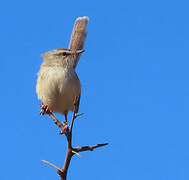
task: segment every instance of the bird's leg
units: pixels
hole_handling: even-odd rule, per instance
[[[75,97],[75,101],[73,107],[73,112],[72,119],[70,127],[70,131],[72,134],[73,123],[74,125],[74,120],[79,116],[83,115],[83,113],[77,114],[76,114],[78,111],[78,102],[80,99],[80,97]]]
[[[67,134],[69,131],[69,127],[67,121],[67,117],[68,113],[66,113],[64,114],[65,118],[65,122],[64,120],[62,124],[64,125],[64,129],[58,134],[62,135],[63,134]]]
[[[64,114],[65,118],[65,121],[63,121],[64,126],[68,126],[67,117],[68,113],[66,113]]]
[[[77,114],[79,109],[80,97],[80,96],[76,97],[75,98],[75,99],[73,107],[73,115],[74,119],[78,117],[79,116],[83,115],[83,113],[81,113]]]
[[[65,120],[64,123],[67,123],[67,117],[68,113],[65,113],[64,116],[65,116]]]
[[[40,114],[42,115],[47,114],[50,112],[52,112],[49,107],[48,105],[42,105],[40,106],[41,108]]]

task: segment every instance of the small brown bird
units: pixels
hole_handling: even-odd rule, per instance
[[[78,55],[85,50],[78,50],[74,51],[69,49],[57,48],[59,49],[52,50],[41,55],[44,60],[40,68],[38,75],[36,90],[38,95],[38,98],[42,100],[43,104],[48,106],[51,111],[61,113],[65,115],[65,119],[67,123],[67,115],[69,111],[74,109],[75,113],[77,113],[79,108],[81,89],[80,81],[75,71],[74,67],[75,59]],[[76,100],[77,98],[77,102],[75,102]],[[75,108],[74,106],[75,103]]]

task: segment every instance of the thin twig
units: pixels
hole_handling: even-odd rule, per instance
[[[55,117],[51,111],[47,111],[46,114],[48,114],[53,121],[62,131],[63,133],[65,130],[65,125],[64,125]],[[43,105],[39,104],[40,107],[43,107],[41,106]]]
[[[63,176],[60,178],[63,178],[63,180],[66,180],[67,174],[67,173],[72,156],[76,153],[73,152],[72,143],[72,130],[74,122],[74,121],[76,118],[77,117],[75,112],[76,106],[77,98],[75,98],[74,106],[73,110],[73,114],[72,118],[71,125],[68,131],[65,132],[65,134],[67,138],[67,152],[65,161],[64,166],[62,170],[63,174],[59,176]]]
[[[72,135],[72,132],[74,121],[75,120],[77,116],[76,117],[74,110],[73,113],[70,127],[70,132]]]
[[[86,146],[76,147],[72,149],[76,152],[90,151],[92,151],[96,148],[97,148],[108,145],[108,143],[103,143],[105,144],[98,144],[90,146]]]
[[[56,119],[52,112],[48,111],[46,113],[50,116],[53,121],[62,131],[65,135],[67,139],[67,152],[66,157],[63,168],[61,169],[56,166],[53,164],[47,161],[43,160],[42,161],[56,168],[58,173],[60,177],[60,180],[66,180],[67,176],[68,169],[71,161],[72,156],[75,154],[79,156],[80,156],[78,152],[88,151],[92,151],[96,148],[108,145],[108,143],[92,145],[93,146],[85,146],[77,147],[73,148],[72,145],[72,131],[74,123],[74,121],[77,117],[82,115],[82,113],[77,115],[76,116],[75,110],[75,106],[74,109],[71,124],[70,129],[69,126],[67,124],[63,125],[60,121]],[[77,103],[74,103],[74,107],[75,105]]]

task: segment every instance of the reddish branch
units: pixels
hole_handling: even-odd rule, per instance
[[[56,118],[53,114],[46,106],[46,108],[42,108],[44,107],[40,104],[38,105],[43,109],[40,111],[43,111],[43,113],[40,112],[40,114],[45,114],[45,113],[49,115],[53,121],[62,131],[59,133],[61,134],[65,133],[64,132],[68,127],[65,123],[64,125],[57,119]]]
[[[67,152],[66,157],[63,168],[62,169],[57,167],[51,163],[50,163],[46,161],[42,161],[46,163],[47,163],[56,168],[57,168],[57,172],[60,176],[61,180],[66,180],[67,174],[68,169],[70,164],[71,158],[74,156],[72,155],[78,154],[78,152],[88,151],[92,151],[96,148],[101,147],[109,144],[107,143],[94,145],[90,146],[72,147],[72,133],[74,121],[78,116],[83,115],[81,114],[76,115],[74,111],[73,114],[71,124],[70,128],[66,123],[62,123],[58,120],[56,118],[51,111],[47,110],[49,111],[44,112],[49,115],[53,121],[61,130],[60,134],[65,134],[65,135],[67,139]],[[40,106],[41,108],[41,105]]]
[[[74,151],[77,152],[90,151],[92,151],[96,148],[101,147],[109,144],[107,143],[103,143],[105,144],[99,144],[90,146],[86,146],[78,147],[73,148]]]

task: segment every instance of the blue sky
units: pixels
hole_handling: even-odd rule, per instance
[[[15,1],[1,1],[0,12],[0,20],[1,24],[0,33],[0,60],[1,102],[0,106],[1,118],[0,134],[1,148],[0,179],[5,180],[15,179],[32,180],[36,179],[45,180],[59,179],[55,169],[45,164],[39,160],[45,159],[61,167],[64,161],[66,148],[66,140],[64,136],[58,135],[59,129],[53,124],[48,116],[40,116],[35,87],[38,70],[42,61],[40,54],[55,48],[67,47],[75,19],[79,16],[89,16],[88,36],[86,40],[85,50],[77,67],[77,71],[82,83],[82,95],[80,109],[85,115],[77,119],[74,128],[73,142],[75,146],[110,142],[109,146],[90,152],[82,153],[80,158],[75,156],[72,160],[68,175],[68,179],[76,179],[80,178],[94,180],[98,179],[156,180],[189,180],[189,112],[189,73],[188,69],[189,63],[189,22],[188,1],[180,0],[155,1],[145,0],[89,1],[85,0],[75,1],[77,0],[66,1],[62,0],[30,1],[19,0]],[[64,118],[58,115],[59,119]]]

